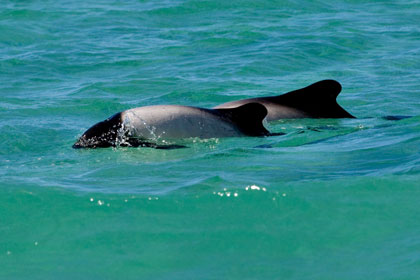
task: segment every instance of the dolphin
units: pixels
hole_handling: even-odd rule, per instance
[[[205,139],[206,138],[232,137],[243,136],[266,136],[270,135],[269,131],[263,126],[263,121],[267,114],[266,107],[258,103],[249,103],[233,108],[209,109],[196,107],[175,105],[161,105],[140,107],[120,112],[90,127],[76,142],[72,148],[93,148],[119,146],[145,147],[162,148],[179,148],[184,146],[174,145],[160,145],[155,142],[159,141],[164,143],[166,140],[196,137]]]
[[[337,102],[336,99],[342,88],[339,82],[332,80],[322,80],[304,88],[292,91],[281,95],[257,98],[244,99],[225,103],[214,107],[214,109],[229,108],[234,108],[245,104],[257,102],[264,105],[267,109],[268,113],[266,119],[268,122],[282,119],[307,118],[355,118],[355,117],[342,108]]]

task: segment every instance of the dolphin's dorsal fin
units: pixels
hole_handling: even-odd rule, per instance
[[[216,112],[236,125],[241,132],[248,136],[265,136],[270,135],[270,132],[264,127],[263,122],[264,119],[267,115],[267,110],[265,106],[259,103],[249,103],[235,108],[223,109],[212,109]]]
[[[336,99],[342,88],[339,82],[332,80],[322,80],[304,88],[292,91],[272,98],[272,100],[270,101],[299,109],[310,115],[310,117],[319,118],[355,118],[342,108],[336,101]]]

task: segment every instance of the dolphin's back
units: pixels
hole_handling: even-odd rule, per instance
[[[247,103],[245,105],[229,109],[208,109],[196,107],[175,105],[160,105],[141,107],[128,110],[121,113],[124,125],[138,138],[153,139],[153,138],[170,139],[196,137],[203,138],[234,137],[246,135],[249,136],[257,136],[268,135],[269,133],[264,127],[262,123],[267,114],[266,108],[258,103]]]
[[[246,99],[230,102],[219,105],[214,108],[232,108],[253,102],[257,102],[262,104],[268,109],[267,121],[289,118],[355,118],[351,114],[346,111],[337,103],[336,99],[342,88],[339,82],[332,80],[323,80],[304,88],[293,91],[277,96]]]
[[[248,103],[244,105],[229,109],[209,109],[196,107],[175,105],[161,105],[140,107],[124,111],[116,114],[109,118],[94,125],[85,132],[72,147],[75,148],[93,148],[117,146],[137,146],[160,148],[177,148],[181,146],[177,145],[161,145],[157,142],[165,142],[166,139],[175,139],[196,137],[201,138],[211,138],[245,136],[266,136],[271,135],[267,129],[263,126],[263,121],[267,114],[267,108],[259,103]]]

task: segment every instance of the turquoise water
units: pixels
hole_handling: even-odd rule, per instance
[[[414,1],[172,1],[77,1],[3,0],[0,7],[0,279],[418,279],[420,272],[419,182],[420,178],[420,57],[420,1]],[[326,78],[339,80],[343,86],[338,102],[358,119],[328,120],[285,120],[269,124],[269,129],[286,135],[265,138],[195,139],[185,140],[186,149],[164,150],[133,148],[75,150],[70,147],[89,126],[121,110],[152,104],[178,104],[210,107],[235,99],[281,94]],[[396,122],[382,118],[391,115],[413,116]]]

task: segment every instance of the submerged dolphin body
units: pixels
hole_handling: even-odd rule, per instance
[[[229,109],[208,109],[188,106],[168,105],[162,105],[141,107],[128,110],[118,113],[103,121],[96,124],[87,130],[78,140],[73,146],[73,148],[90,148],[120,146],[144,146],[156,148],[178,148],[183,146],[175,145],[159,145],[154,142],[170,139],[177,139],[194,137],[205,138],[211,138],[245,136],[265,136],[271,134],[265,128],[262,122],[267,114],[267,109],[262,105],[258,103],[248,103],[238,107]]]
[[[234,108],[246,104],[256,102],[262,104],[267,108],[268,114],[266,118],[267,121],[273,121],[281,119],[306,118],[356,118],[343,109],[336,101],[336,99],[342,88],[339,82],[332,80],[323,80],[306,87],[277,96],[246,99],[229,102],[214,107],[215,109],[226,108]]]

